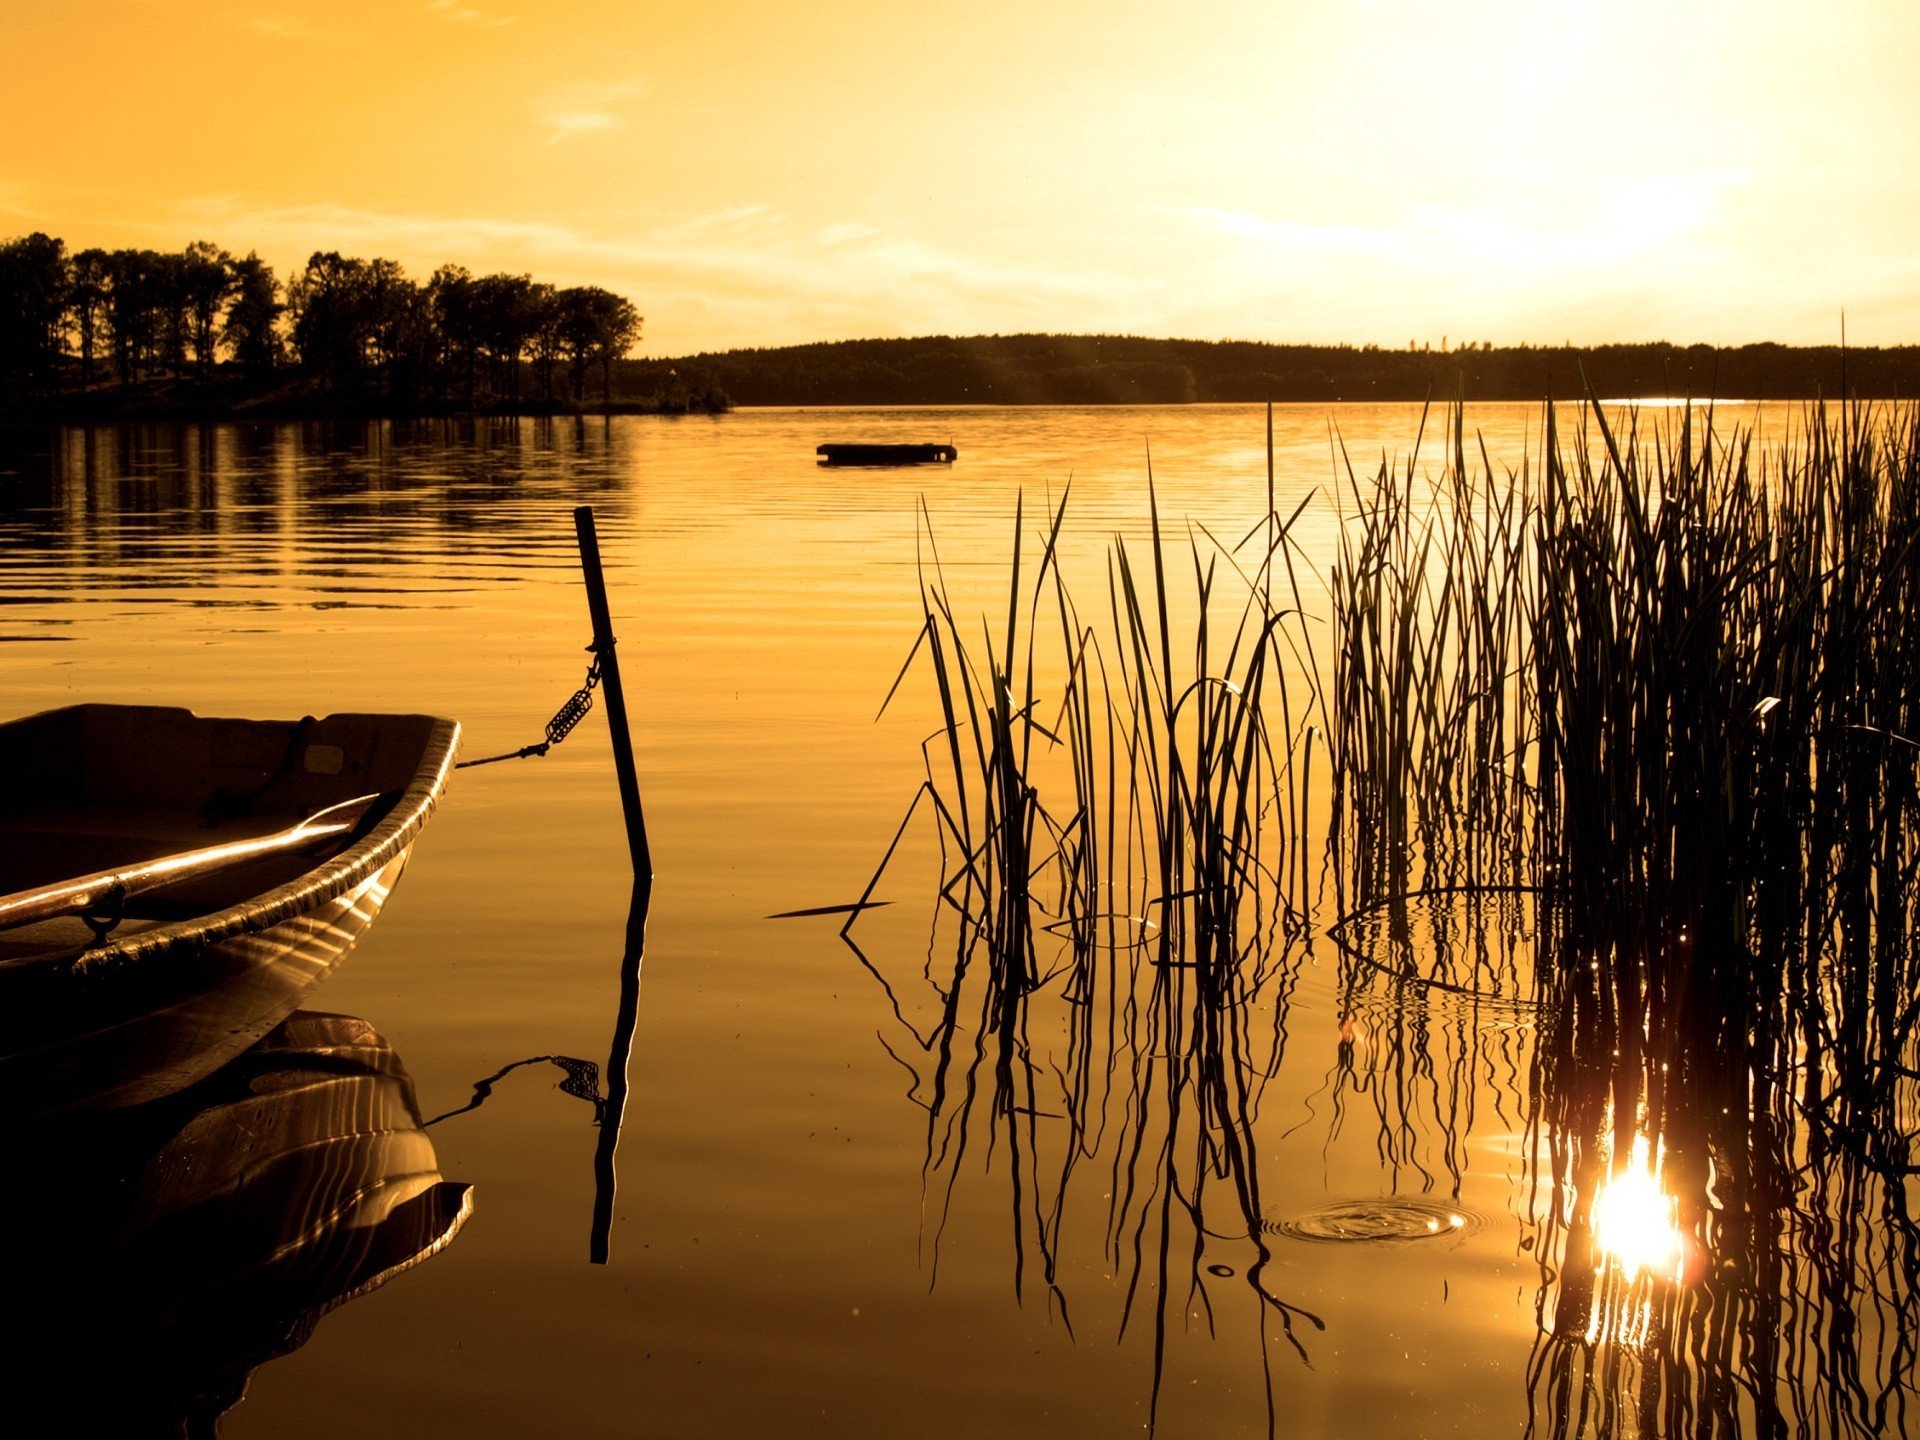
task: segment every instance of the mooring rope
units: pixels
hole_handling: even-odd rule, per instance
[[[542,756],[565,740],[591,710],[593,705],[593,691],[601,681],[601,657],[596,646],[591,645],[587,648],[593,653],[583,685],[560,707],[546,724],[544,739],[509,752],[461,762],[455,768],[460,769],[525,758]]]

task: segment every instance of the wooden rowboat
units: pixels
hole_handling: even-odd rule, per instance
[[[892,443],[829,443],[816,446],[816,454],[823,457],[822,464],[829,466],[879,466],[883,467],[951,463],[957,459],[957,448],[950,444]]]
[[[200,1080],[259,1040],[334,969],[379,914],[447,781],[460,732],[454,722],[427,716],[343,714],[295,722],[202,718],[180,708],[81,704],[0,725],[0,1116],[142,1103]]]

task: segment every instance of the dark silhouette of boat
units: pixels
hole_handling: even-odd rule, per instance
[[[0,1111],[25,1105],[115,1106],[137,1104],[173,1092],[210,1074],[266,1034],[333,970],[379,914],[446,782],[459,736],[456,723],[427,716],[344,714],[295,722],[205,719],[178,708],[83,704],[0,725],[0,892],[0,960]]]
[[[826,443],[816,447],[816,454],[824,457],[821,463],[830,466],[862,466],[883,467],[951,463],[957,459],[957,448],[951,444],[925,444],[905,443],[883,444],[855,443]]]
[[[7,1185],[0,1188],[0,1222],[9,1238],[8,1297],[22,1319],[0,1351],[0,1427],[9,1433],[136,1436],[212,1435],[221,1416],[241,1400],[256,1366],[302,1346],[325,1313],[386,1283],[448,1245],[472,1211],[471,1188],[442,1179],[408,1073],[368,1022],[348,1016],[299,1011],[217,1074],[168,1099],[126,1110],[30,1115],[4,1112]]]

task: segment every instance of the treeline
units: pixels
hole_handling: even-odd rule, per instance
[[[1647,343],[1576,347],[1495,346],[1480,341],[1455,348],[1297,345],[1033,334],[856,341],[706,354],[671,361],[635,362],[637,370],[676,368],[710,373],[737,403],[759,405],[1099,404],[1104,403],[1418,401],[1427,397],[1538,401],[1549,395],[1579,398],[1590,385],[1602,398],[1665,395],[1751,399],[1795,399],[1849,392],[1875,398],[1920,397],[1920,347],[1849,349],[1761,344],[1724,348]]]
[[[602,405],[614,403],[614,368],[639,339],[643,320],[630,300],[596,286],[558,287],[515,274],[474,275],[461,266],[443,265],[423,284],[410,279],[395,261],[319,252],[284,282],[254,253],[240,259],[204,241],[178,251],[86,249],[69,255],[62,240],[38,233],[0,244],[0,408],[36,413],[166,410],[213,413],[281,409],[372,408],[406,411],[553,409],[589,404],[591,377]],[[709,408],[725,399],[677,380],[667,391],[685,408]]]

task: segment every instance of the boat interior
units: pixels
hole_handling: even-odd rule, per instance
[[[183,708],[81,704],[0,725],[0,896],[191,851],[276,834],[328,807],[364,797],[368,804],[347,809],[355,827],[300,847],[186,878],[127,901],[116,934],[212,912],[287,882],[348,846],[381,817],[418,773],[436,722],[427,716],[347,714],[293,721],[202,718]],[[90,926],[75,915],[0,930],[0,960],[90,940]]]

